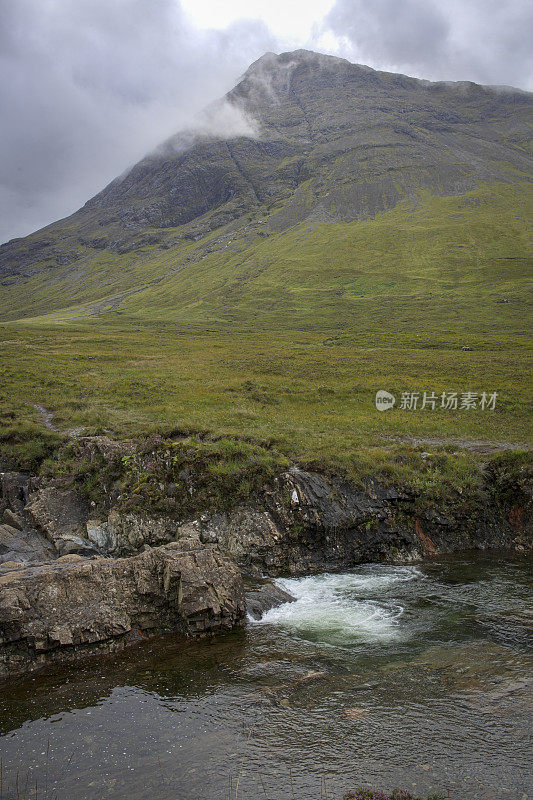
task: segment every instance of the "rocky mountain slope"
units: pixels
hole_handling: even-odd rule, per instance
[[[510,88],[491,88],[469,83],[434,83],[379,71],[303,50],[279,55],[267,54],[252,65],[232,92],[206,112],[209,127],[173,137],[98,194],[72,216],[23,239],[14,240],[0,247],[0,272],[4,319],[21,318],[72,306],[88,315],[118,308],[141,291],[146,306],[159,302],[148,293],[153,285],[167,284],[174,301],[182,292],[177,277],[215,252],[229,257],[259,246],[270,236],[274,250],[282,233],[304,226],[305,237],[321,223],[344,223],[375,218],[379,213],[410,201],[415,209],[425,190],[435,196],[461,195],[494,185],[512,191],[512,216],[523,210],[531,164],[529,147],[533,104],[531,94]],[[227,115],[239,119],[247,135],[235,135]],[[462,208],[466,218],[481,201],[474,196]],[[224,278],[226,284],[234,282],[231,273]],[[316,246],[328,246],[321,236]]]

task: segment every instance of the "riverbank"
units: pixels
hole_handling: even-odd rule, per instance
[[[495,453],[479,468],[478,487],[449,488],[449,496],[431,491],[431,481],[419,484],[364,479],[357,485],[346,476],[307,470],[286,461],[274,450],[247,441],[176,434],[172,437],[119,441],[104,436],[74,438],[42,464],[39,476],[11,472],[3,473],[0,537],[0,662],[4,671],[22,671],[116,647],[170,630],[186,635],[209,636],[244,621],[244,588],[242,576],[294,576],[349,569],[357,564],[374,562],[400,564],[454,552],[498,550],[526,553],[532,549],[530,463],[527,453]],[[441,454],[418,453],[427,470],[438,473],[446,464]]]
[[[398,786],[422,797],[441,792],[452,800],[520,800],[533,789],[528,757],[531,703],[530,561],[523,556],[485,553],[470,555],[447,555],[405,566],[367,563],[344,573],[277,579],[298,597],[295,603],[215,639],[185,640],[172,634],[143,641],[118,653],[100,655],[0,681],[0,750],[3,756],[4,789],[13,787],[18,769],[33,786],[47,762],[50,790],[57,789],[57,800],[100,800],[105,797],[141,800],[153,794],[163,800],[210,797],[265,800],[261,778],[269,800],[291,798],[291,777],[296,799],[324,797],[324,779],[330,800],[362,785],[388,791]]]

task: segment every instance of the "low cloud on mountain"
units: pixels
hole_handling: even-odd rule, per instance
[[[373,66],[434,79],[465,80],[533,88],[533,59],[530,46],[533,10],[525,0],[447,0],[337,0],[327,15],[317,20],[311,36],[304,25],[301,42],[295,42],[293,28],[285,41],[273,36],[250,1],[249,19],[236,19],[229,27],[217,30],[196,29],[177,0],[0,0],[0,105],[3,111],[0,132],[0,241],[25,234],[71,212],[129,166],[181,128],[190,128],[196,114],[231,88],[250,63],[266,52],[304,47],[330,52]],[[232,111],[220,116],[220,131],[246,131],[250,121],[236,118]],[[209,125],[209,132],[218,132],[218,123]]]
[[[25,234],[78,208],[94,193],[164,139],[192,120],[204,106],[228,91],[254,58],[276,45],[262,22],[240,21],[223,31],[197,31],[187,22],[177,2],[166,0],[0,0],[0,106],[3,110],[0,131],[0,241]],[[210,132],[224,132],[224,126],[238,127],[235,115],[227,113],[209,119]]]

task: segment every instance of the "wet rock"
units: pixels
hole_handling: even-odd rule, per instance
[[[5,524],[0,525],[0,564],[9,561],[19,561],[24,563],[28,563],[51,560],[56,554],[47,539],[35,530],[21,530]]]
[[[348,567],[365,561],[410,560],[423,554],[418,537],[406,526],[399,527],[394,519],[397,505],[407,501],[406,495],[398,490],[369,482],[366,487],[356,488],[339,478],[332,478],[298,469],[292,468],[271,483],[264,498],[268,518],[277,535],[271,548],[269,562],[263,565],[273,574],[306,574]]]
[[[66,556],[50,564],[0,571],[0,674],[28,671],[47,663],[63,660],[71,660],[102,649],[114,649],[136,639],[165,631],[174,631],[185,636],[193,634],[205,635],[227,630],[243,621],[245,612],[244,590],[239,570],[215,549],[175,543],[155,548],[149,548],[136,556],[116,559],[98,558],[89,560]]]
[[[430,509],[424,513],[424,518],[428,521],[442,527],[452,527],[454,523],[452,519],[443,515],[439,515],[434,509]]]
[[[295,602],[295,598],[287,592],[282,589],[271,581],[267,581],[261,586],[247,592],[246,597],[246,608],[247,612],[253,619],[257,620],[261,619],[265,612],[286,603]]]

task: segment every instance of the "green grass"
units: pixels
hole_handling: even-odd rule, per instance
[[[527,442],[530,432],[530,322],[528,298],[532,246],[526,220],[531,197],[524,184],[484,187],[461,197],[436,197],[426,193],[366,222],[305,225],[249,242],[243,234],[229,248],[219,249],[124,300],[117,312],[77,318],[64,311],[0,324],[4,452],[15,437],[40,425],[33,403],[39,403],[55,411],[54,424],[63,431],[77,426],[122,437],[148,435],[177,427],[263,443],[287,459],[326,469],[340,469],[357,478],[367,474],[444,486],[473,482],[479,459],[465,449],[465,443],[478,440],[497,442],[509,447]],[[401,391],[499,392],[495,411],[395,410],[380,414],[374,407],[375,392],[383,387],[399,397]],[[113,283],[155,280],[202,243],[129,255],[113,260],[109,254],[96,256]],[[57,306],[70,296],[40,275],[23,287],[5,289],[26,296],[26,304]],[[73,299],[91,290],[92,302],[103,296],[102,273],[95,270],[83,288],[72,286]],[[441,451],[441,465],[426,465],[420,450]],[[435,441],[412,447],[411,437]],[[129,257],[129,271],[125,277],[121,267]]]
[[[60,480],[62,484],[74,489],[101,510],[111,506],[127,511],[147,511],[154,513],[176,514],[180,518],[210,509],[228,510],[236,505],[245,503],[289,464],[279,453],[260,443],[249,442],[228,437],[214,437],[187,434],[183,431],[167,431],[167,435],[145,437],[132,448],[128,446],[117,450],[113,457],[104,457],[97,451],[89,454],[74,441],[67,443],[60,451],[44,461],[41,472],[45,477]]]

